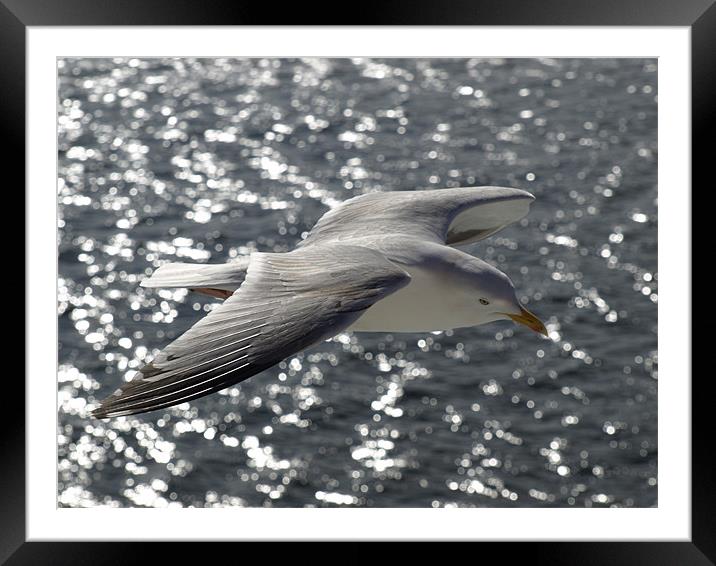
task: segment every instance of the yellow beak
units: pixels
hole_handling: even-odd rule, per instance
[[[548,337],[548,333],[543,323],[532,313],[521,307],[521,313],[516,315],[515,314],[503,313],[509,317],[515,322],[526,326],[532,330]]]

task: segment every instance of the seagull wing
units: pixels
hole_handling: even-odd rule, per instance
[[[93,417],[102,418],[134,414],[171,406],[215,392],[252,376],[317,342],[330,338],[349,326],[371,305],[407,284],[411,277],[376,251],[356,246],[340,245],[322,245],[282,254],[252,253],[244,282],[238,290],[222,304],[167,347],[132,380],[106,399],[93,412]]]
[[[347,200],[325,214],[317,223],[300,246],[307,246],[319,243],[347,241],[363,238],[370,234],[390,235],[397,234],[454,246],[460,246],[481,240],[527,215],[531,203],[534,199],[533,195],[523,190],[499,187],[472,187],[431,190],[379,192],[371,193]]]

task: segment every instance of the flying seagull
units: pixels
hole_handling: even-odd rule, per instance
[[[530,193],[513,188],[473,187],[414,191],[374,192],[347,200],[326,213],[294,250],[286,253],[255,252],[243,260],[219,265],[171,263],[160,266],[141,286],[153,288],[187,288],[225,301],[164,349],[131,380],[107,398],[91,413],[98,418],[130,415],[172,406],[216,392],[261,372],[309,346],[332,337],[345,330],[371,332],[424,332],[474,326],[508,318],[546,336],[544,323],[520,305],[509,277],[485,262],[456,248],[485,238],[526,215],[534,198]]]

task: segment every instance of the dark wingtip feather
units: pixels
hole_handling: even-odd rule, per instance
[[[91,417],[99,419],[105,419],[117,416],[122,416],[130,413],[122,409],[123,395],[127,386],[126,384],[123,388],[118,389],[101,401],[99,406],[93,409],[90,413]]]
[[[112,399],[111,397],[102,401],[101,405],[90,412],[91,417],[99,419],[107,419],[122,416],[127,416],[154,410],[154,408],[139,410],[128,410],[122,407],[122,403],[121,399]]]
[[[96,407],[90,413],[90,417],[98,419],[106,419],[116,415],[112,413],[117,412],[116,408],[113,412],[113,400],[114,394],[100,402],[100,406]]]
[[[90,412],[90,416],[93,418],[100,419],[109,418],[109,412],[107,408],[101,405],[101,406],[94,409]]]

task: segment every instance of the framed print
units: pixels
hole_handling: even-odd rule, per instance
[[[75,0],[56,5],[2,0],[3,79],[9,167],[26,191],[25,382],[8,379],[9,418],[4,439],[3,557],[9,564],[114,562],[128,546],[164,550],[146,542],[343,541],[487,541],[486,551],[551,563],[710,564],[716,558],[706,408],[712,385],[691,369],[691,209],[693,173],[703,172],[713,92],[713,33],[716,11],[711,2],[599,5],[457,3],[453,10],[386,3],[370,21],[315,21],[292,6],[280,13],[219,3],[208,10],[183,2],[117,7]]]

